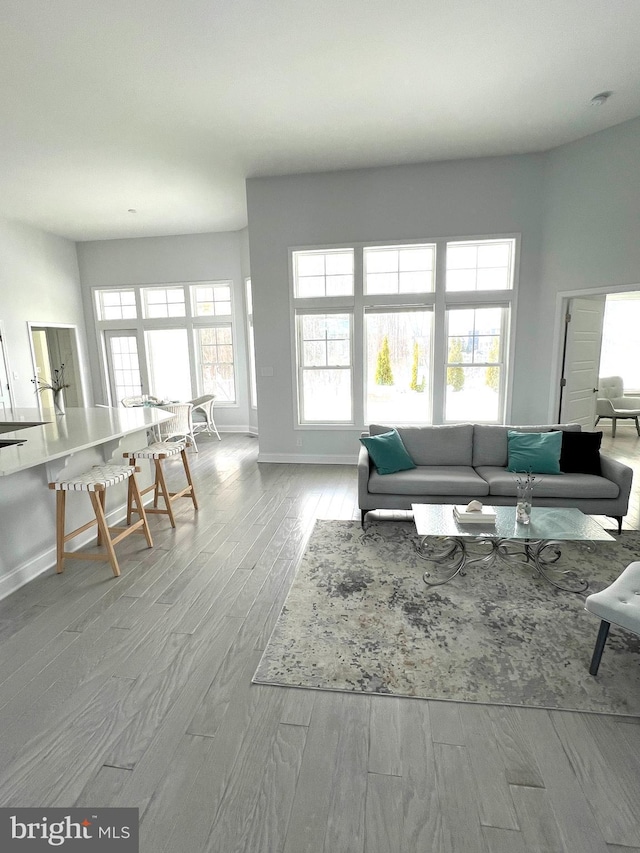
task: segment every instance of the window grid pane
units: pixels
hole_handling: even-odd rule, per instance
[[[230,283],[223,283],[212,285],[197,285],[192,287],[192,297],[195,316],[231,316],[231,287]]]
[[[351,315],[342,313],[298,315],[298,344],[300,379],[300,410],[302,423],[327,422],[351,422],[352,416]]]
[[[352,295],[354,291],[354,253],[352,249],[318,252],[293,252],[294,270],[294,292],[296,297],[303,298]]]
[[[137,319],[137,314],[135,300],[135,292],[132,290],[102,290],[96,292],[98,314],[99,320],[110,320]]]
[[[203,328],[198,328],[197,333],[200,366],[203,394],[215,394],[218,399],[228,402],[235,402],[236,397],[234,367],[234,361],[231,325]]]
[[[177,317],[185,317],[186,315],[184,288],[142,288],[144,317],[151,319]]]
[[[483,241],[447,244],[446,261],[446,288],[447,292],[462,291],[505,290],[513,289],[513,258],[515,241],[511,240]]]
[[[435,246],[426,244],[407,247],[373,247],[364,249],[364,262],[365,270],[364,291],[366,295],[422,293],[434,291]]]
[[[447,353],[445,407],[445,420],[450,421],[470,420],[469,413],[473,412],[473,419],[479,421],[496,421],[501,413],[501,406],[503,377],[502,330],[507,309],[502,307],[487,307],[472,309],[448,309],[447,314]]]
[[[112,401],[116,404],[125,397],[141,395],[142,391],[142,385],[138,358],[137,339],[132,335],[125,336],[109,336],[109,344],[111,359],[112,377],[116,400]]]

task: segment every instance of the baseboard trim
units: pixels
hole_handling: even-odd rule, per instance
[[[0,577],[0,601],[7,597],[31,581],[48,571],[55,571],[56,559],[56,547],[55,543],[45,551],[14,569],[8,574]],[[96,528],[91,528],[76,537],[73,541],[72,551],[79,550],[90,543],[95,542],[96,534]],[[107,516],[108,526],[115,526],[126,517],[126,503],[110,511]],[[144,501],[145,505],[153,501],[153,496],[149,495]]]
[[[259,452],[257,462],[262,462],[292,464],[314,464],[337,465],[348,465],[352,466],[357,464],[357,458],[352,455],[310,454],[267,453]]]

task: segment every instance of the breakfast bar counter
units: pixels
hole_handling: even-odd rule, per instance
[[[30,580],[55,565],[55,502],[47,484],[64,476],[79,474],[95,465],[110,462],[122,465],[124,451],[138,449],[148,443],[147,431],[173,415],[161,409],[141,407],[132,409],[96,407],[92,408],[71,408],[63,415],[56,415],[53,410],[45,410],[42,414],[36,409],[0,409],[0,599]],[[90,503],[79,496],[71,508],[69,523],[78,526],[92,517]],[[122,517],[127,491],[114,489],[107,511],[112,519]],[[139,478],[142,486],[151,482],[151,472],[144,469]],[[96,531],[89,531],[86,537],[89,541]],[[36,426],[21,426],[41,422]],[[14,441],[22,443],[2,445]]]

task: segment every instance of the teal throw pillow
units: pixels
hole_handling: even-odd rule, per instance
[[[404,470],[414,469],[416,466],[406,449],[397,430],[393,430],[374,436],[360,438],[361,442],[367,449],[379,474],[389,474]]]
[[[517,432],[509,430],[508,435],[508,463],[507,470],[511,472],[549,474],[561,474],[559,462],[562,448],[562,431],[555,431],[536,433]]]

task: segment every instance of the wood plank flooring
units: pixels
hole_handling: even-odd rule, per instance
[[[122,577],[114,579],[107,565],[72,560],[61,577],[51,571],[0,603],[0,806],[138,806],[141,816],[141,850],[145,853],[549,853],[629,853],[640,850],[640,719],[257,686],[249,682],[281,607],[316,518],[357,519],[355,467],[257,464],[257,439],[241,435],[224,435],[222,442],[200,440],[200,454],[189,454],[201,509],[195,513],[190,500],[178,502],[176,531],[160,515],[150,518],[156,548],[149,550],[134,536],[118,546]],[[639,527],[640,439],[620,426],[616,440],[605,439],[606,451],[633,464],[638,472],[628,526]],[[180,466],[168,467],[171,486],[179,485]]]

